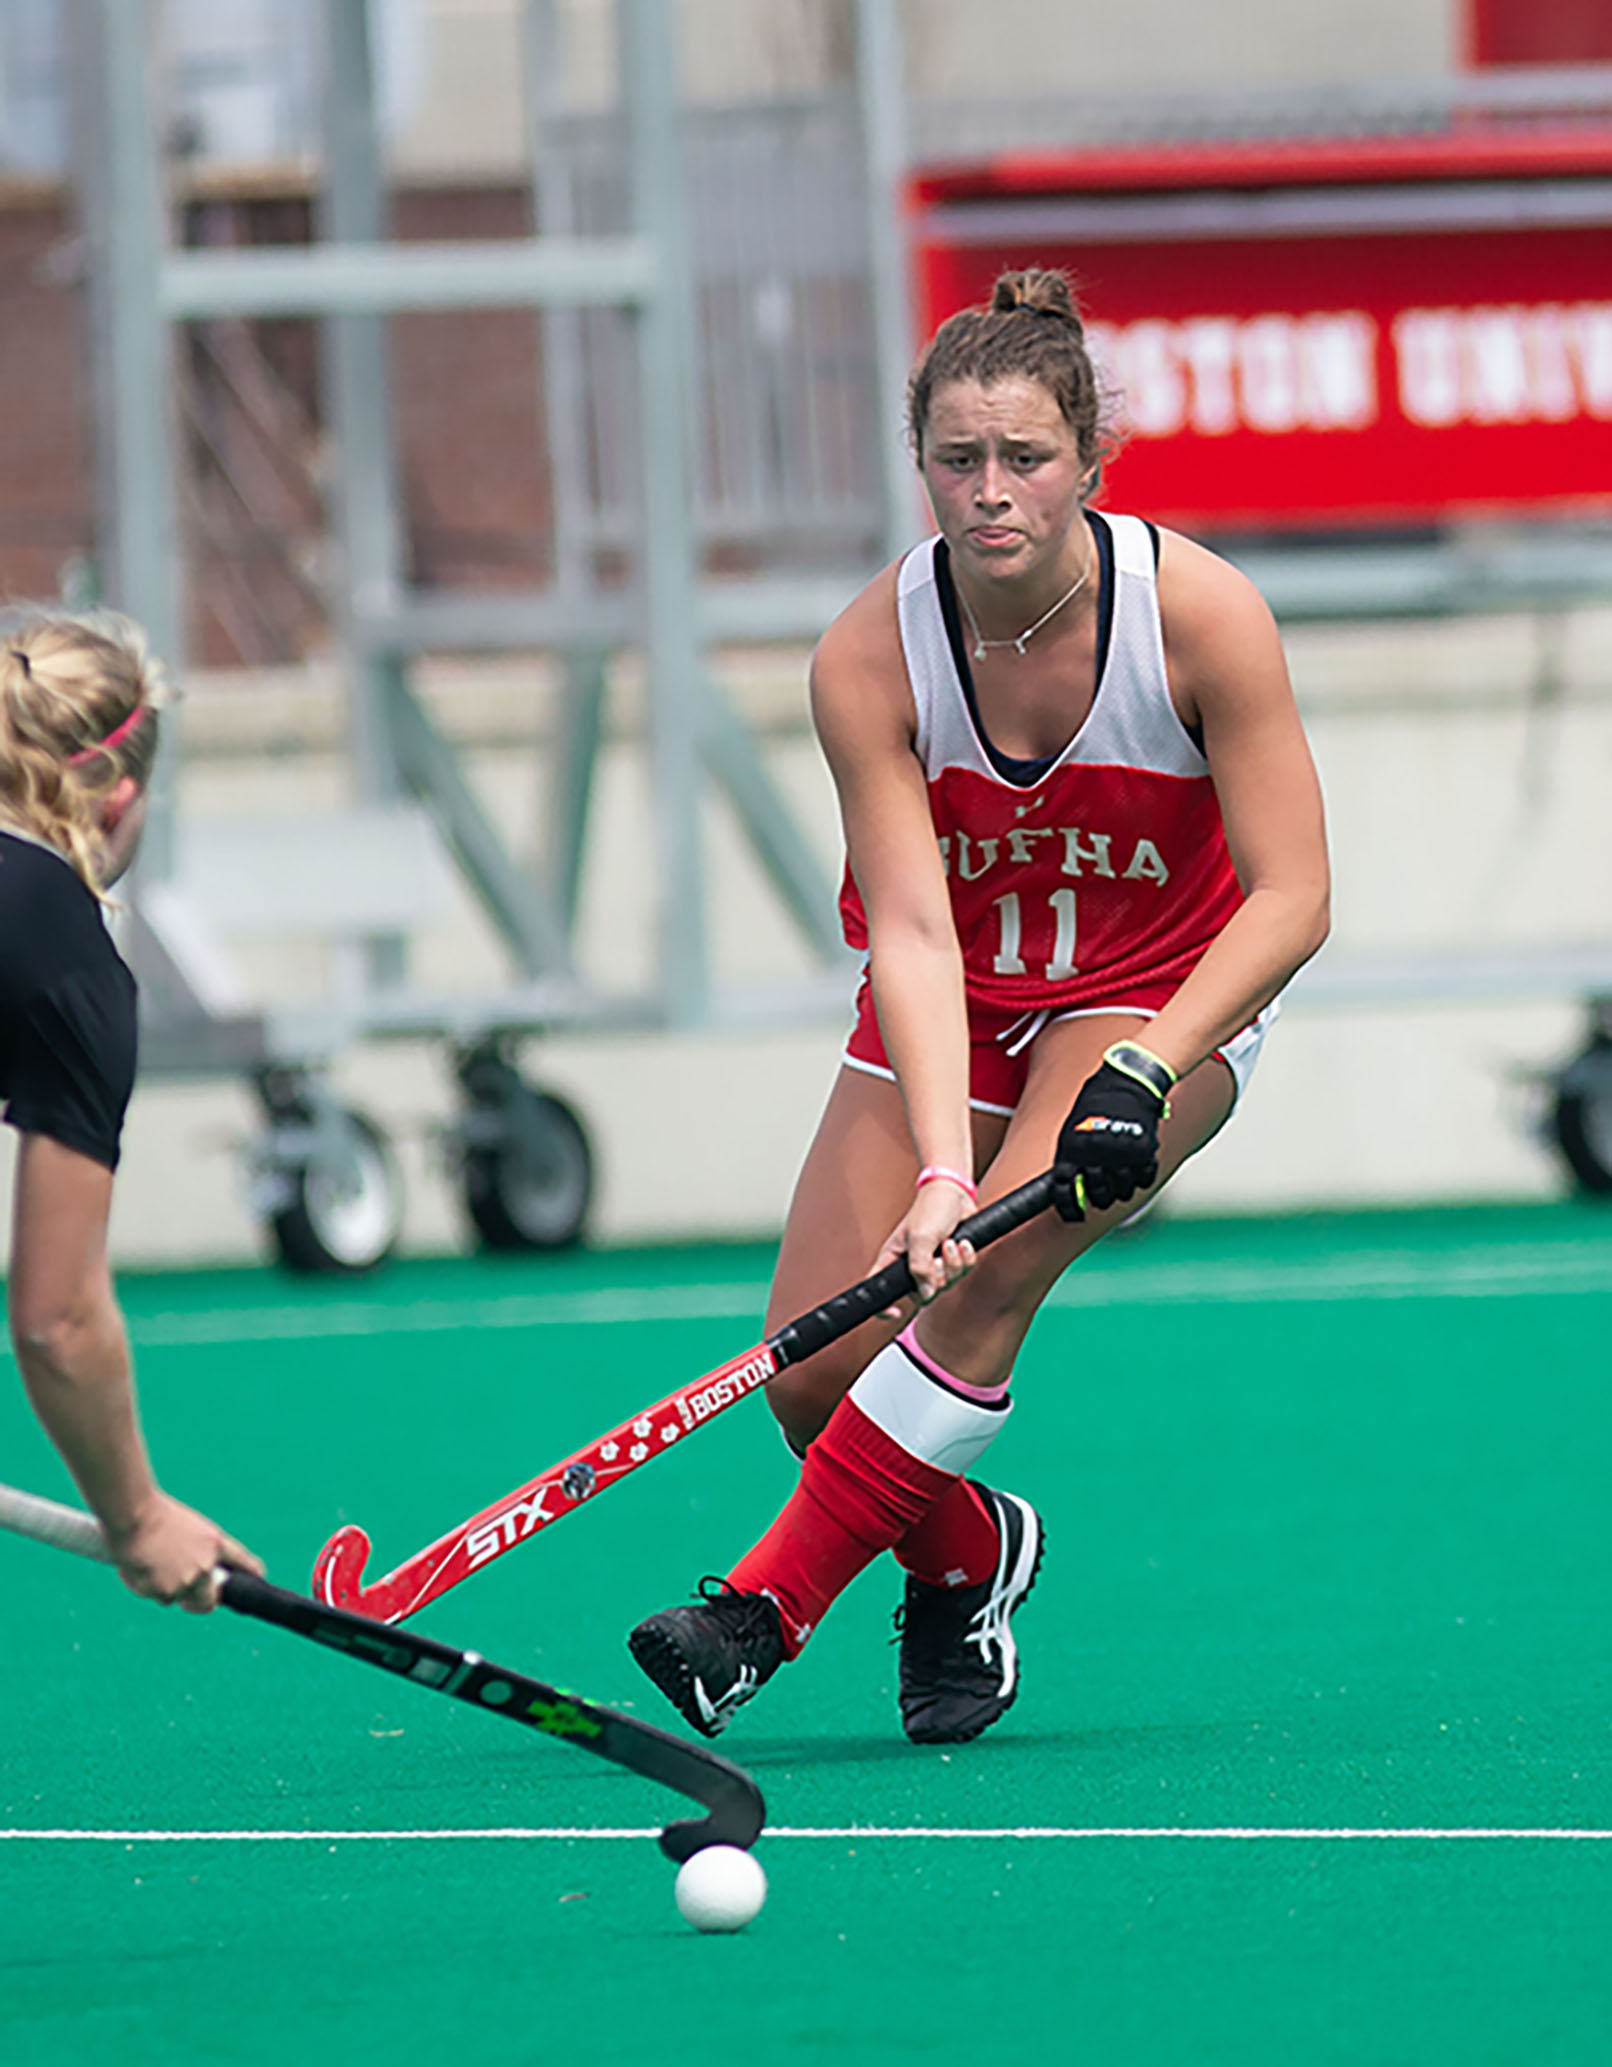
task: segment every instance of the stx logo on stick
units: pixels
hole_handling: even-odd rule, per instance
[[[467,1567],[474,1569],[526,1537],[544,1522],[552,1518],[544,1504],[553,1487],[542,1487],[529,1499],[513,1505],[470,1534],[466,1541]]]

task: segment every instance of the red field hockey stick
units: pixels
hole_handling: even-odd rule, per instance
[[[372,1543],[362,1528],[348,1524],[330,1538],[316,1559],[310,1591],[320,1601],[391,1624],[403,1620],[681,1440],[788,1367],[814,1354],[915,1290],[908,1263],[902,1258],[778,1330],[769,1338],[641,1411],[448,1533],[370,1586],[361,1583]],[[960,1223],[954,1237],[981,1249],[1034,1218],[1050,1205],[1052,1177],[1049,1170]]]

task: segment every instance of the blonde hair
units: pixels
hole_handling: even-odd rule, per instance
[[[119,781],[129,776],[144,790],[158,754],[159,712],[172,698],[167,676],[138,625],[111,611],[72,612],[43,610],[8,614],[0,629],[0,819],[7,819],[63,854],[98,897],[103,851],[102,802]]]
[[[972,380],[984,386],[1018,374],[1039,382],[1051,393],[1076,439],[1079,458],[1090,475],[1086,493],[1090,493],[1114,444],[1110,409],[1088,347],[1082,317],[1069,277],[1057,269],[1033,268],[1005,271],[996,277],[990,303],[958,311],[942,324],[914,367],[907,393],[908,436],[920,463],[933,393],[951,381]]]

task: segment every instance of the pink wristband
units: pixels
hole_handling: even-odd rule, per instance
[[[977,1203],[978,1194],[976,1184],[964,1174],[947,1166],[931,1165],[922,1168],[917,1177],[915,1189],[921,1188],[927,1184],[936,1181],[947,1181],[965,1192],[971,1202]]]

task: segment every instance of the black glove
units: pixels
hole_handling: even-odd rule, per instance
[[[1083,1086],[1059,1135],[1053,1166],[1052,1202],[1064,1221],[1081,1221],[1087,1211],[1102,1211],[1151,1187],[1158,1176],[1158,1123],[1168,1113],[1167,1093],[1175,1074],[1157,1057],[1132,1043],[1117,1043],[1107,1051],[1100,1066]]]

